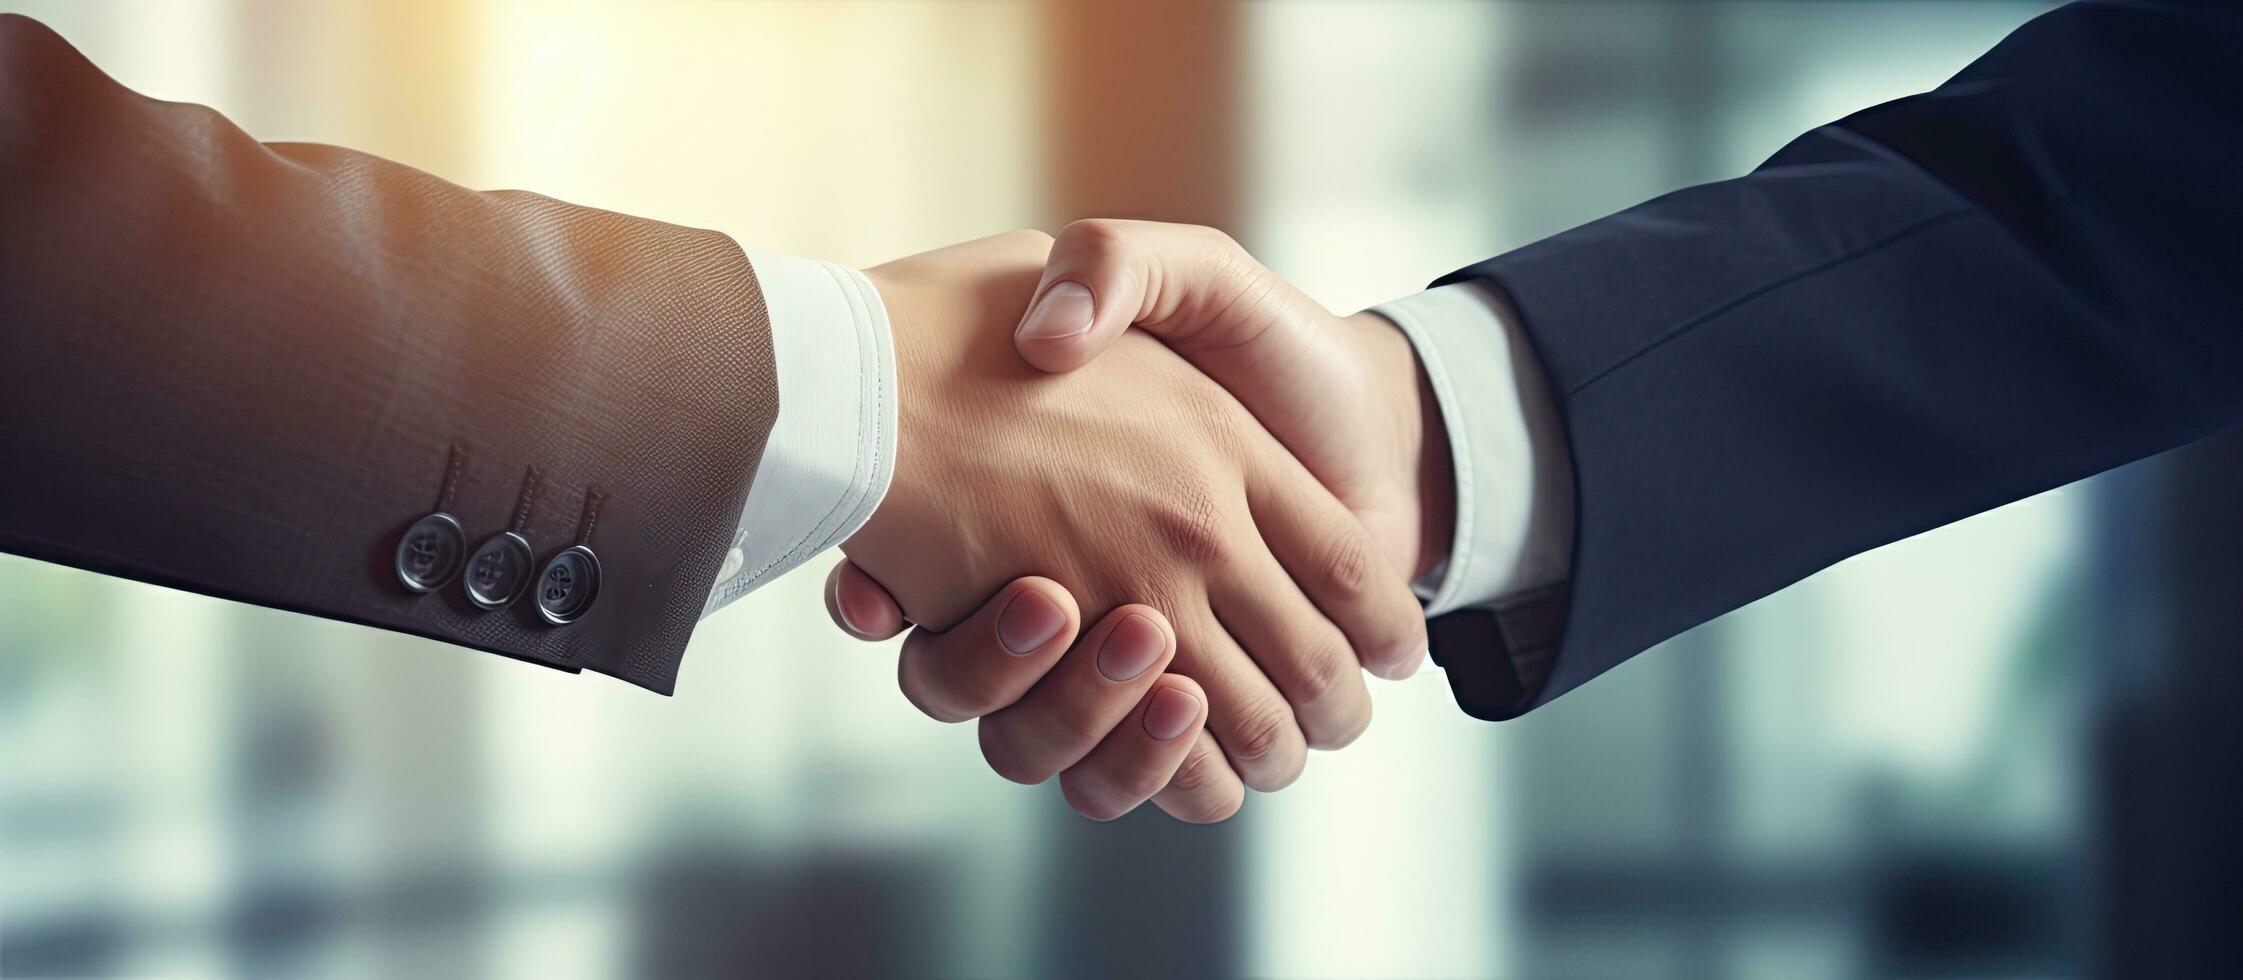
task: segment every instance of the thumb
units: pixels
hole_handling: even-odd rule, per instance
[[[1367,474],[1377,475],[1377,466],[1365,453],[1386,437],[1363,407],[1378,394],[1345,322],[1264,267],[1221,231],[1203,227],[1140,221],[1093,219],[1071,224],[1053,241],[1041,282],[1015,337],[1022,357],[1045,372],[1069,372],[1098,357],[1132,326],[1152,334],[1234,396],[1327,487],[1352,506],[1378,503],[1360,495]]]
[[[1044,272],[1015,335],[1017,350],[1033,366],[1053,374],[1071,371],[1095,359],[1131,326],[1147,330],[1215,376],[1234,366],[1242,374],[1277,344],[1255,344],[1265,332],[1297,330],[1305,313],[1324,313],[1320,307],[1266,270],[1223,232],[1200,226],[1113,219],[1088,219],[1066,226],[1053,242]]]

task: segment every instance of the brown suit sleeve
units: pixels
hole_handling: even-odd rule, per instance
[[[400,165],[330,146],[258,143],[207,108],[148,100],[117,85],[40,23],[0,15],[0,550],[221,597],[405,632],[566,669],[594,669],[667,693],[735,525],[778,406],[767,314],[748,260],[726,236],[564,204],[531,193],[476,193]],[[407,588],[396,567],[407,528],[442,509],[463,527],[461,554],[433,557],[462,571],[426,595]],[[487,610],[467,601],[477,544],[512,528],[532,547],[517,602]],[[575,620],[554,626],[538,614],[544,563],[580,540],[597,555],[598,591]]]

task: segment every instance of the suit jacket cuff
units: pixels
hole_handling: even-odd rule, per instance
[[[745,502],[737,528],[704,610],[705,616],[846,539],[869,518],[889,486],[896,448],[896,363],[888,317],[875,289],[860,271],[831,262],[765,253],[750,253],[769,310],[781,408]]]

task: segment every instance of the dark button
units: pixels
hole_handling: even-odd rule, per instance
[[[506,607],[519,597],[530,578],[533,556],[528,542],[519,533],[501,532],[486,539],[477,548],[468,562],[464,577],[467,596],[476,605],[486,610]]]
[[[408,528],[397,545],[393,562],[395,574],[405,588],[416,593],[432,592],[447,584],[459,571],[464,551],[464,532],[456,519],[446,513],[435,512],[421,518]]]
[[[545,621],[553,625],[565,625],[581,617],[597,596],[600,583],[600,567],[596,556],[588,547],[576,545],[555,554],[546,563],[539,576],[536,595],[538,612]]]

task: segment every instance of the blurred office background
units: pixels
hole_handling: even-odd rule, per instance
[[[1456,712],[1438,674],[1374,686],[1379,719],[1364,738],[1220,828],[1182,828],[1149,808],[1110,826],[1075,818],[1052,787],[1019,788],[986,771],[970,730],[925,721],[894,691],[892,647],[849,642],[825,621],[819,561],[703,624],[675,699],[394,635],[282,614],[0,556],[0,976],[198,974],[557,977],[830,974],[1660,977],[2053,976],[2179,969],[2243,924],[2231,883],[2238,723],[2218,706],[2240,669],[2243,445],[2179,452],[1867,554],[1680,638],[1523,720],[1489,727]],[[984,233],[1115,212],[1220,224],[1332,307],[1351,309],[1410,292],[1450,269],[1682,185],[1743,173],[1799,130],[1938,83],[2044,3],[850,2],[4,0],[59,30],[128,86],[217,107],[258,137],[350,144],[480,187],[509,187],[730,232],[747,246],[866,264]]]

